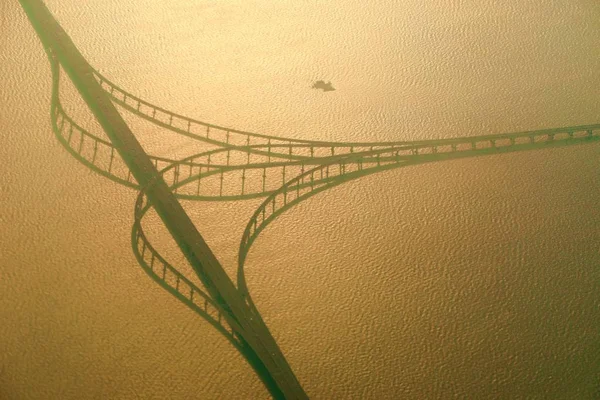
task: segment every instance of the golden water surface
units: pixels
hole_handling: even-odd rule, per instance
[[[262,233],[248,256],[246,274],[252,297],[309,396],[316,399],[597,399],[600,395],[600,235],[598,144],[439,162],[388,171],[347,183],[313,197],[282,215]],[[600,123],[600,3],[596,0],[549,1],[337,0],[106,1],[46,0],[48,5],[92,66],[124,88],[165,107],[205,121],[251,131],[305,139],[347,141],[390,141],[443,138]],[[246,362],[212,327],[155,284],[138,265],[129,246],[135,193],[90,171],[73,159],[52,135],[49,118],[51,78],[47,57],[17,0],[0,1],[0,399],[263,399],[269,395]],[[246,222],[261,200],[236,202],[184,202],[184,206],[228,272],[234,277],[238,245]],[[179,157],[198,151],[194,144],[126,115],[145,149]],[[154,243],[174,262],[182,261],[161,224],[151,216],[147,222]],[[92,129],[97,127],[73,88],[64,88],[65,105]],[[314,81],[331,81],[336,91],[311,90]]]

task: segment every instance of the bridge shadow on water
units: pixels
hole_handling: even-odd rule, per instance
[[[134,210],[134,221],[131,237],[133,252],[142,269],[157,283],[208,322],[242,353],[267,386],[275,384],[265,380],[263,366],[244,337],[244,322],[231,317],[231,311],[201,288],[158,253],[143,230],[144,216],[153,205],[147,194],[163,180],[177,198],[200,201],[238,201],[254,198],[264,199],[250,218],[240,241],[238,256],[237,290],[251,311],[248,318],[263,321],[248,292],[244,272],[244,264],[253,244],[261,232],[286,211],[315,195],[343,183],[383,171],[408,166],[455,159],[590,143],[600,141],[600,124],[483,136],[408,142],[329,142],[291,139],[230,129],[189,118],[154,105],[120,88],[95,70],[94,77],[106,95],[125,111],[192,140],[219,147],[182,159],[177,159],[150,154],[149,158],[160,173],[148,185],[140,186],[112,143],[86,130],[65,112],[60,100],[61,69],[57,57],[48,49],[52,73],[51,125],[56,137],[69,153],[88,168],[117,183],[139,191]]]

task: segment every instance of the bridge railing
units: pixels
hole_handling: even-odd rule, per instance
[[[57,60],[49,53],[52,72],[52,82],[51,121],[53,130],[57,138],[64,148],[79,161],[94,171],[118,183],[132,188],[139,189],[138,184],[121,158],[112,143],[88,131],[72,119],[66,112],[60,101],[60,70]],[[158,169],[178,162],[178,160],[152,155],[148,156]]]
[[[252,301],[248,292],[245,280],[244,265],[251,246],[259,234],[278,216],[295,205],[324,190],[347,181],[376,172],[408,165],[458,158],[546,148],[557,146],[571,145],[600,140],[600,125],[584,126],[508,134],[499,136],[443,140],[406,146],[345,157],[310,169],[289,180],[268,195],[250,218],[243,233],[238,254],[238,287],[246,297],[248,303],[252,306]]]
[[[303,201],[319,193],[332,187],[359,177],[409,164],[413,162],[410,158],[399,155],[396,150],[389,150],[385,152],[374,152],[368,155],[358,155],[343,158],[311,168],[290,179],[265,199],[250,218],[243,233],[238,254],[238,288],[245,297],[249,305],[253,306],[245,280],[244,265],[251,246],[261,232],[282,213]]]
[[[190,118],[155,105],[136,96],[119,87],[95,70],[96,78],[114,101],[133,113],[158,125],[183,135],[224,147],[236,146],[241,147],[248,147],[248,152],[276,157],[285,157],[289,159],[305,159],[351,154],[355,152],[364,152],[406,145],[424,145],[424,148],[444,144],[451,145],[461,143],[463,138],[438,140],[399,141],[385,142],[336,142],[304,140],[284,138],[227,128]],[[597,130],[600,124],[519,132],[508,134],[483,135],[467,137],[472,142],[500,141],[514,137],[521,137],[560,134],[564,133]]]
[[[566,128],[549,131],[538,131],[519,133],[490,137],[453,139],[382,150],[345,157],[315,167],[304,172],[304,164],[300,164],[303,171],[297,176],[287,181],[265,199],[250,219],[242,239],[242,243],[251,243],[259,232],[267,225],[278,212],[307,197],[314,191],[320,191],[323,186],[348,180],[356,176],[402,165],[433,161],[458,157],[499,153],[505,151],[515,151],[544,148],[552,145],[575,144],[600,139],[600,125]]]
[[[144,192],[140,192],[136,201],[134,217],[134,225],[132,231],[132,246],[135,256],[142,268],[152,279],[212,325],[236,347],[242,351],[242,345],[236,333],[236,328],[239,333],[239,326],[232,327],[226,320],[222,308],[213,301],[210,296],[203,291],[168,262],[155,250],[143,231],[141,221],[150,207],[145,196]]]
[[[335,165],[336,160],[353,160],[359,165],[363,162],[373,161],[384,162],[390,159],[402,158],[413,160],[420,157],[424,161],[430,158],[437,159],[446,155],[459,156],[478,155],[490,152],[514,151],[532,145],[537,148],[539,144],[555,145],[561,142],[567,144],[591,138],[600,134],[600,129],[591,129],[593,125],[581,128],[572,127],[548,131],[537,131],[521,133],[506,134],[499,136],[431,141],[424,143],[357,152],[341,156],[303,160],[280,161],[231,166],[214,165],[212,169],[199,170],[197,174],[189,173],[185,179],[178,180],[177,193],[181,198],[207,200],[236,200],[266,196],[278,190],[292,177],[299,175],[316,165]],[[316,177],[313,184],[329,178]],[[311,184],[302,182],[300,187],[305,187]]]
[[[338,142],[308,140],[304,139],[287,138],[263,134],[225,127],[194,119],[163,108],[141,98],[123,89],[111,81],[96,70],[94,70],[95,77],[105,91],[109,95],[117,102],[129,109],[137,111],[166,125],[186,131],[189,125],[203,128],[196,132],[191,132],[203,139],[207,139],[207,128],[209,140],[212,131],[217,129],[222,136],[217,139],[218,143],[240,146],[248,146],[252,144],[267,144],[270,138],[273,145],[282,144],[310,144],[322,146],[334,146],[342,144]],[[388,146],[392,144],[406,143],[402,142],[349,142],[344,145],[351,146],[368,146],[377,145]]]

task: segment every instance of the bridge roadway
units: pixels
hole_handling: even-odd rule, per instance
[[[19,0],[45,48],[51,57],[56,57],[73,82],[80,94],[140,185],[148,187],[147,194],[148,198],[211,296],[226,312],[224,317],[230,325],[238,327],[236,334],[240,340],[246,356],[274,398],[297,399],[308,398],[262,319],[253,318],[254,314],[237,290],[200,234],[156,169],[122,117],[94,77],[93,70],[43,2],[42,0]]]

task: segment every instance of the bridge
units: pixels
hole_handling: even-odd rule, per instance
[[[65,149],[82,164],[110,180],[139,192],[134,207],[134,222],[131,235],[132,249],[142,269],[157,283],[218,330],[246,359],[274,398],[301,399],[307,396],[261,317],[248,291],[244,273],[244,263],[253,243],[261,232],[279,216],[301,202],[330,188],[361,177],[391,169],[438,161],[598,142],[600,138],[600,124],[576,126],[511,133],[435,140],[383,142],[330,142],[292,139],[232,129],[193,119],[162,108],[123,89],[90,66],[41,0],[20,0],[48,55],[52,73],[51,124],[54,134]],[[238,257],[237,286],[228,276],[179,203],[181,199],[203,201],[240,201],[252,198],[264,198],[249,220],[240,241]],[[196,142],[205,144],[212,149],[181,159],[170,158],[145,152],[120,113],[129,113]],[[152,207],[161,218],[202,283],[202,289],[157,251],[144,232],[143,218]],[[61,102],[61,77],[66,72],[110,140],[86,130],[67,113]]]

